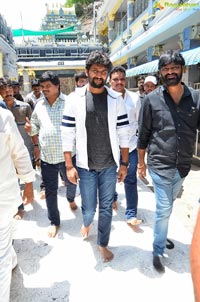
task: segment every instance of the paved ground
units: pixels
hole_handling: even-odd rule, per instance
[[[181,198],[177,199],[170,222],[169,237],[175,242],[175,249],[166,251],[167,256],[164,260],[166,271],[165,275],[160,275],[152,267],[152,228],[155,202],[150,183],[146,186],[142,181],[138,182],[139,198],[139,216],[144,220],[144,224],[135,231],[126,225],[124,218],[125,203],[123,185],[118,185],[119,199],[119,211],[114,213],[109,247],[115,254],[114,260],[109,263],[103,263],[96,244],[97,222],[96,216],[88,241],[83,241],[79,232],[82,223],[80,207],[80,195],[76,199],[79,208],[75,213],[71,212],[65,198],[65,187],[59,186],[59,207],[61,214],[62,225],[57,237],[53,239],[49,239],[46,234],[49,223],[46,216],[46,208],[45,201],[41,201],[38,194],[39,172],[37,174],[37,181],[35,185],[35,202],[31,205],[27,205],[23,221],[16,221],[14,237],[14,246],[18,256],[18,266],[13,273],[11,288],[11,297],[10,302],[49,302],[53,301],[60,302],[103,302],[114,301],[167,302],[172,301],[193,302],[193,291],[190,273],[189,256],[189,250],[192,232],[198,207],[197,202],[199,194],[199,186],[200,172],[194,165],[184,185]]]

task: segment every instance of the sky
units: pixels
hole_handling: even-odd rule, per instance
[[[35,30],[39,30],[43,19],[46,13],[46,3],[52,4],[52,3],[56,4],[57,3],[65,3],[65,1],[63,0],[8,0],[4,0],[6,1],[1,1],[0,11],[1,15],[3,15],[7,23],[7,25],[13,29],[23,28],[26,29]]]

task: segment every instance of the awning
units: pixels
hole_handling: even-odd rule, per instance
[[[185,60],[186,66],[191,65],[195,65],[199,63],[200,63],[200,47],[194,49],[192,49],[188,51],[182,52],[182,54]]]
[[[126,71],[126,77],[136,76],[136,75],[152,73],[157,71],[158,69],[158,60],[154,60],[156,61],[153,61],[137,66]]]
[[[45,31],[35,31],[24,29],[16,29],[12,30],[13,35],[14,37],[27,36],[37,36],[54,35],[64,33],[71,33],[71,31],[74,35],[75,27],[76,26],[71,26],[69,27],[60,29]]]
[[[153,73],[157,71],[158,71],[158,60],[155,60],[150,62],[137,66],[126,71],[126,76],[129,77],[135,76],[137,75]],[[197,48],[186,51],[181,53],[183,56],[184,57],[186,66],[193,65],[200,63],[200,47],[197,47]]]

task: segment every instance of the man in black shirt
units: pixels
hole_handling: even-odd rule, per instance
[[[145,153],[147,148],[147,162],[149,173],[152,179],[154,187],[156,202],[156,209],[154,225],[153,260],[153,264],[156,270],[163,273],[166,270],[160,260],[160,256],[163,256],[164,249],[166,245],[169,219],[172,211],[173,203],[179,192],[184,179],[190,171],[196,135],[196,129],[200,127],[200,112],[199,108],[200,98],[198,93],[189,88],[181,81],[183,69],[185,64],[184,58],[178,52],[171,52],[161,56],[159,60],[158,66],[163,84],[145,97],[141,108],[139,120],[138,154],[139,158],[138,163],[138,173],[141,178],[145,178],[146,174]]]

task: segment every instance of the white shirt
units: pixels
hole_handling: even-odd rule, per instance
[[[68,151],[72,152],[74,149],[74,145],[76,148],[76,163],[78,167],[82,168],[89,169],[88,165],[87,144],[87,133],[85,125],[86,113],[86,92],[87,86],[78,89],[74,92],[69,95],[67,100],[65,104],[61,129],[62,142],[63,152]],[[124,102],[120,93],[114,91],[105,86],[108,92],[107,98],[108,106],[108,126],[111,145],[113,156],[116,163],[119,167],[119,158],[120,152],[119,146],[122,148],[129,148],[129,127],[127,114]]]
[[[40,97],[38,98],[36,97],[34,91],[33,91],[28,94],[27,95],[25,99],[25,102],[29,103],[31,106],[31,108],[35,108],[35,107],[37,103],[45,98],[43,93],[41,91],[40,93]]]
[[[138,128],[138,122],[139,114],[141,106],[141,102],[139,97],[137,93],[130,91],[126,89],[125,92],[124,99],[128,116],[130,129],[129,136],[129,152],[133,151],[137,146],[137,136],[136,136]]]
[[[1,214],[4,212],[13,210],[15,215],[17,207],[22,203],[18,181],[18,177],[25,183],[33,182],[35,179],[35,172],[32,166],[29,155],[28,151],[20,134],[18,130],[12,114],[10,111],[2,108],[0,108],[0,173],[0,210]]]

